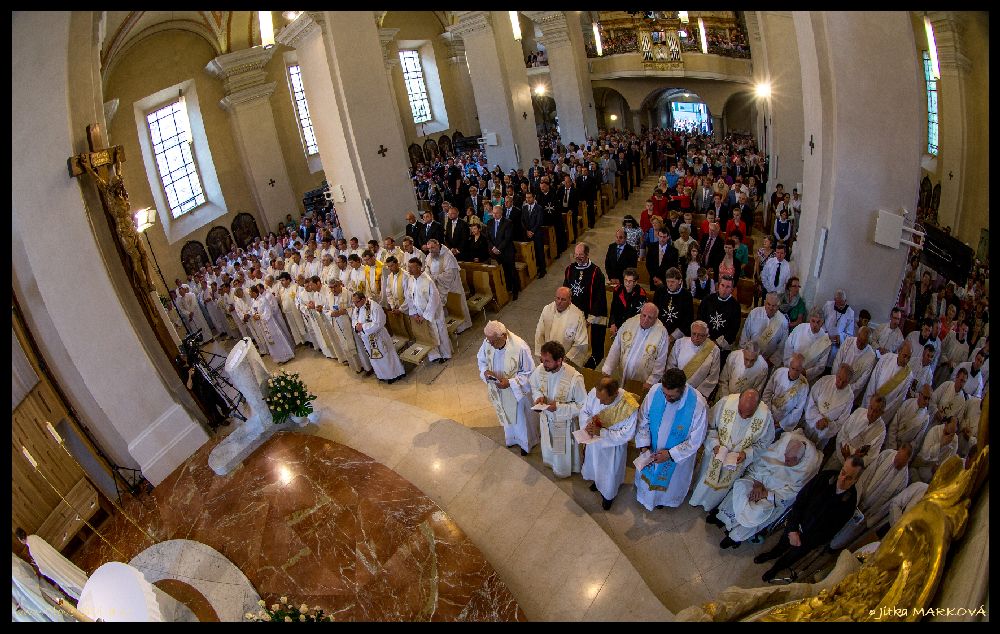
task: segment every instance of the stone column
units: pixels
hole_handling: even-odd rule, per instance
[[[345,234],[365,241],[370,236],[380,240],[382,235],[397,234],[403,230],[405,211],[416,209],[416,200],[408,174],[408,161],[398,108],[387,77],[384,38],[371,11],[351,12],[305,12],[278,33],[276,40],[297,50],[306,94],[323,165]]]
[[[630,110],[630,116],[629,121],[630,125],[629,128],[638,134],[641,132],[641,128],[643,119],[643,115],[641,110]]]
[[[725,131],[723,117],[721,116],[712,115],[713,133],[713,138],[721,140],[725,136]]]
[[[448,51],[447,63],[455,98],[461,106],[459,110],[451,115],[453,123],[452,127],[461,131],[466,136],[479,136],[480,126],[476,109],[475,97],[463,40],[455,33],[447,31],[439,36],[446,44]]]
[[[507,12],[468,11],[459,13],[459,22],[447,29],[464,40],[479,121],[482,134],[496,133],[498,145],[486,147],[489,165],[499,164],[505,170],[520,168],[527,170],[538,155],[538,147],[531,93],[519,43],[513,39],[512,29]]]
[[[566,145],[571,141],[586,146],[586,139],[596,134],[596,115],[592,113],[593,93],[589,80],[585,83],[581,81],[581,66],[586,71],[586,55],[578,19],[561,11],[529,11],[524,13],[541,28],[543,34],[541,40],[548,54],[550,80],[559,120],[561,138]]]
[[[911,223],[920,180],[919,162],[924,149],[924,117],[921,108],[899,108],[899,104],[918,103],[923,95],[910,15],[905,12],[792,12],[801,68],[805,136],[812,136],[816,151],[804,155],[802,216],[791,264],[804,283],[804,297],[809,307],[831,299],[838,288],[847,290],[850,305],[868,309],[874,317],[885,319],[895,302],[905,263],[907,249],[875,245],[873,238],[878,210],[900,213],[901,207],[909,210]],[[860,82],[856,79],[870,72],[873,59],[880,63],[879,82]]]
[[[270,98],[276,87],[276,82],[267,82],[265,67],[271,59],[274,49],[255,47],[216,57],[206,67],[206,71],[222,81],[226,96],[218,103],[228,114],[240,159],[255,202],[259,209],[258,217],[264,220],[263,232],[272,231],[291,211],[302,209],[293,191],[279,142]]]

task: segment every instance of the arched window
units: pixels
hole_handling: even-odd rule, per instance
[[[402,67],[403,76],[414,122],[416,125],[432,120],[430,103],[419,53],[417,50],[400,50],[399,55]]]
[[[932,68],[932,64],[929,52],[925,50],[922,53],[927,95],[927,115],[928,119],[927,130],[927,151],[929,155],[938,156],[938,105],[937,82],[934,78]]]
[[[301,67],[297,64],[287,66],[288,79],[291,93],[294,104],[302,142],[307,156],[318,154],[318,147],[303,87]]]
[[[152,144],[152,149],[160,182],[163,188],[172,217],[176,218],[207,202],[192,151],[192,136],[188,120],[186,104],[180,98],[146,114],[146,119]]]

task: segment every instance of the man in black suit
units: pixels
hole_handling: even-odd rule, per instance
[[[410,236],[415,244],[419,244],[422,227],[417,221],[416,215],[412,212],[407,212],[406,217],[405,236]]]
[[[702,239],[700,253],[702,260],[704,266],[713,270],[713,274],[717,273],[719,264],[724,259],[724,241],[719,234],[720,229],[719,224],[716,222],[709,225],[709,234]]]
[[[429,211],[423,211],[423,224],[421,227],[419,243],[421,249],[426,253],[427,249],[425,247],[427,241],[433,238],[438,240],[439,242],[443,242],[443,228],[440,222],[433,219],[433,214]]]
[[[459,209],[460,216],[464,216],[464,212],[468,207],[472,207],[475,215],[481,219],[484,217],[484,197],[479,193],[479,189],[475,184],[469,187],[469,195],[465,200],[463,206]]]
[[[508,195],[503,198],[503,216],[505,220],[510,221],[512,234],[512,240],[519,241],[523,241],[523,226],[520,207],[515,205],[513,196]]]
[[[580,199],[586,203],[588,228],[593,228],[596,223],[596,208],[597,194],[599,186],[596,177],[590,173],[588,167],[584,165],[580,167],[580,174],[577,178],[577,189]]]
[[[724,201],[720,193],[715,193],[713,196],[713,201],[709,208],[711,210],[715,212],[715,217],[720,226],[724,226],[726,221],[731,218],[731,213],[728,207]]]
[[[567,240],[565,233],[566,229],[558,209],[558,200],[555,192],[551,190],[547,177],[543,177],[540,184],[540,190],[535,196],[537,204],[543,208],[543,225],[553,227],[556,236],[557,248],[557,252],[554,256],[554,259],[560,255],[565,247]]]
[[[460,257],[460,253],[468,237],[469,232],[467,222],[459,217],[459,209],[456,207],[450,207],[448,217],[445,223],[443,244],[448,247],[458,259]]]
[[[513,228],[511,222],[503,217],[503,208],[498,205],[493,207],[492,213],[493,218],[487,225],[486,237],[490,245],[490,255],[499,261],[504,271],[505,284],[515,301],[518,297],[519,281],[514,262]]]
[[[622,198],[627,201],[632,186],[631,179],[631,163],[623,147],[618,153],[617,165],[618,169],[617,173],[621,180]]]
[[[563,177],[563,183],[558,192],[557,197],[559,216],[556,221],[564,228],[562,238],[563,242],[559,246],[560,252],[566,248],[568,244],[568,237],[565,231],[565,222],[562,218],[562,214],[570,214],[572,219],[573,227],[577,226],[579,195],[572,182],[572,178],[566,173]],[[557,241],[561,238],[557,229]]]
[[[546,264],[544,251],[545,237],[542,227],[545,223],[544,210],[540,204],[536,202],[534,194],[530,191],[525,194],[526,201],[522,208],[521,218],[524,232],[527,239],[533,242],[538,273],[536,279],[541,279],[546,273]]]
[[[624,228],[618,228],[615,235],[615,242],[609,245],[605,260],[605,272],[608,282],[615,284],[621,283],[624,270],[636,267],[638,260],[638,254],[634,247],[627,243]]]
[[[311,218],[304,217],[298,231],[298,235],[301,237],[304,242],[310,239],[310,234],[316,230],[312,226]]]
[[[646,264],[653,291],[658,293],[665,287],[666,271],[671,268],[678,266],[679,255],[670,238],[670,229],[666,226],[661,226],[657,233],[657,244],[648,246],[646,256]]]

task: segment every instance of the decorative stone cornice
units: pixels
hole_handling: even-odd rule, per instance
[[[219,102],[220,107],[229,112],[241,105],[249,103],[261,99],[268,99],[276,88],[276,82],[269,82],[271,83],[257,85],[230,93]]]
[[[275,37],[276,42],[292,48],[297,48],[316,32],[322,32],[322,27],[325,23],[325,18],[323,12],[311,11],[305,11],[295,20],[283,28]]]
[[[222,80],[225,91],[227,95],[264,83],[267,75],[265,68],[273,55],[274,48],[254,47],[218,56],[209,62],[205,69],[210,74]]]
[[[448,54],[447,61],[451,64],[466,64],[466,52],[464,42],[456,33],[446,31],[439,36],[446,46]]]
[[[541,43],[547,48],[568,45],[571,43],[568,32],[569,26],[566,16],[562,11],[526,11],[522,13],[536,24],[537,24],[542,31]]]
[[[933,26],[938,54],[939,63],[942,75],[957,75],[966,76],[971,69],[971,60],[964,54],[962,38],[965,28],[962,13],[953,11],[932,11],[927,14]]]
[[[471,35],[486,34],[492,34],[492,23],[489,11],[468,11],[468,12],[458,12],[458,22],[451,26],[447,27],[447,31],[454,34],[463,39]]]

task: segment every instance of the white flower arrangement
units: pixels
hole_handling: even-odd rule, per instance
[[[259,600],[257,605],[261,608],[257,613],[249,612],[245,613],[244,617],[246,621],[257,622],[333,622],[332,617],[326,614],[320,606],[315,606],[311,609],[304,603],[297,607],[288,601],[288,597],[281,596],[278,603],[272,604],[269,610],[264,600]]]
[[[317,397],[309,392],[297,373],[289,374],[284,371],[280,371],[267,380],[267,394],[265,398],[275,424],[282,424],[291,416],[306,416],[313,412],[312,403]]]

